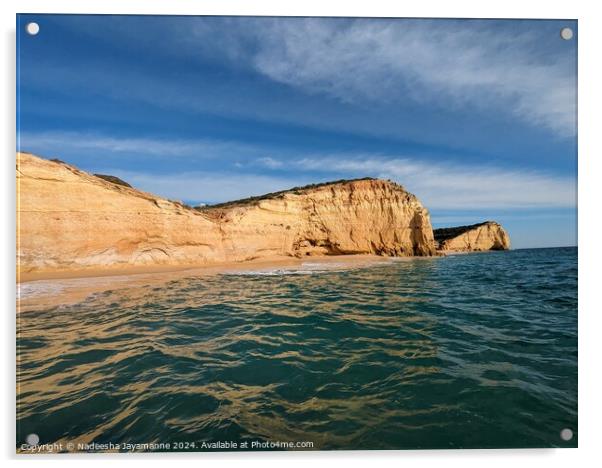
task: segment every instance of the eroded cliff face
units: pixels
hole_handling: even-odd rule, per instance
[[[51,161],[26,153],[17,153],[18,218],[18,267],[24,272],[60,271],[127,266],[156,265],[197,265],[283,256],[300,256],[364,253],[395,256],[426,255],[436,254],[433,233],[428,212],[415,197],[396,184],[381,180],[358,180],[330,184],[287,192],[268,199],[198,210],[84,172],[62,162]]]
[[[63,163],[50,161],[28,154],[18,153],[17,158],[17,170],[18,260],[21,271],[51,271],[122,265],[143,265],[168,263],[193,262],[208,258],[225,260],[219,241],[221,237],[219,227],[204,217],[183,206],[138,190],[104,180]]]
[[[510,239],[508,235],[501,225],[492,221],[472,225],[440,229],[434,229],[434,234],[437,250],[444,252],[463,252],[497,250],[506,250],[510,249]]]

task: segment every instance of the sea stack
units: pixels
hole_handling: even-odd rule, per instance
[[[284,256],[302,257],[318,255],[359,254],[374,254],[390,256],[428,256],[436,254],[433,232],[428,211],[415,196],[396,183],[371,178],[323,183],[197,209],[135,189],[119,179],[104,175],[95,176],[58,160],[52,161],[26,153],[17,153],[18,223],[18,264],[21,272],[50,272],[149,265],[201,265]]]
[[[501,225],[493,221],[487,221],[485,222],[471,225],[437,229],[434,230],[435,243],[438,251],[443,253],[450,252],[467,252],[497,250],[510,250],[510,239],[508,235]]]

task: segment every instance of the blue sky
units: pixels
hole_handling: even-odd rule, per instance
[[[494,218],[508,229],[515,248],[576,245],[576,25],[575,21],[493,20],[448,20],[121,16],[21,15],[18,19],[18,148],[49,158],[59,158],[88,171],[118,175],[138,188],[189,203],[214,203],[327,180],[370,176],[393,179],[417,195],[429,209],[434,227],[468,224]],[[23,27],[32,20],[40,23],[39,35],[27,36]],[[567,25],[575,31],[574,40],[562,40],[558,31]]]

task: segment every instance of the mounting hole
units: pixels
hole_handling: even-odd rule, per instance
[[[573,38],[573,31],[571,28],[567,27],[561,29],[560,34],[561,38],[568,41],[569,40]]]
[[[26,436],[26,441],[28,445],[35,446],[39,444],[40,440],[39,436],[37,434],[33,433],[30,434]]]
[[[30,35],[37,35],[39,32],[40,28],[38,23],[34,22],[29,22],[31,23],[27,23],[26,28],[25,26],[26,32]]]
[[[570,441],[573,437],[573,431],[569,428],[565,428],[560,432],[560,436],[562,440],[566,441]]]

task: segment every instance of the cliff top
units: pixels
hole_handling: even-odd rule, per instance
[[[486,221],[479,223],[468,225],[445,228],[433,229],[434,237],[436,241],[441,242],[451,238],[456,237],[466,232],[479,227],[491,224],[498,225],[498,223],[491,221]]]
[[[227,208],[235,206],[242,206],[256,203],[265,200],[280,198],[288,194],[300,195],[308,192],[314,190],[331,186],[342,185],[364,181],[376,181],[389,184],[401,190],[405,191],[402,186],[392,181],[368,177],[362,178],[344,179],[300,186],[280,191],[220,203],[209,205],[193,207],[198,211],[210,210],[216,208]]]

